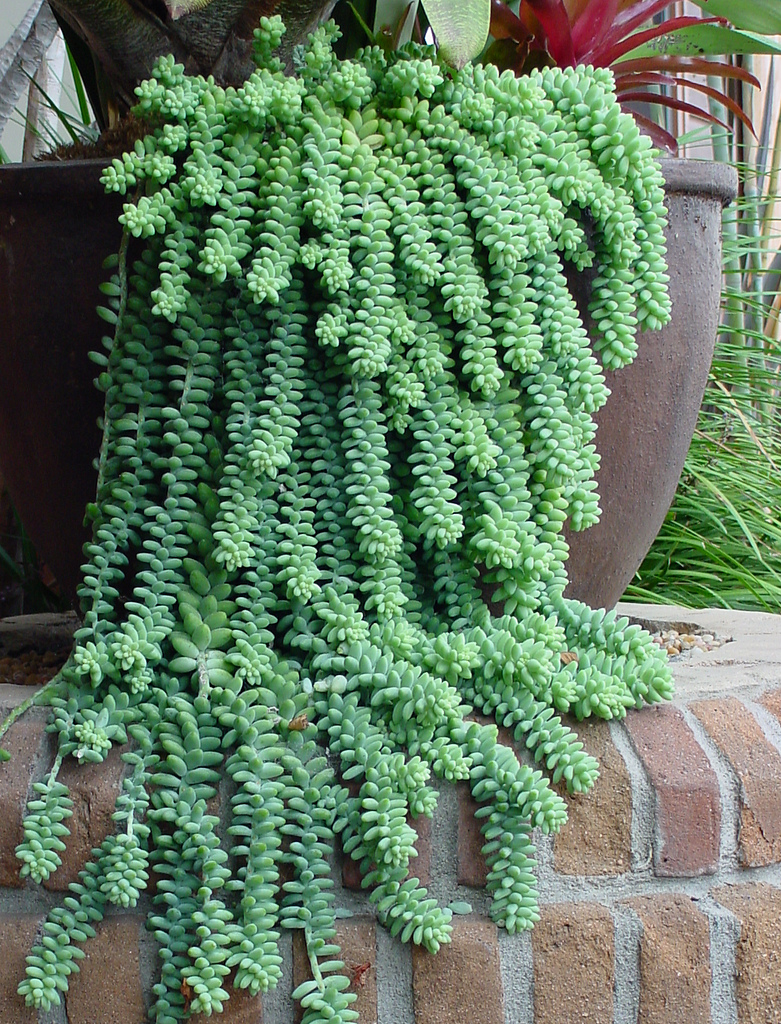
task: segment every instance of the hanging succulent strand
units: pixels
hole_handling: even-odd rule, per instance
[[[648,142],[615,103],[610,72],[588,68],[539,71],[525,78],[470,64],[457,73],[439,64],[433,49],[413,45],[391,55],[373,47],[342,63],[332,54],[335,26],[323,25],[295,55],[298,77],[286,77],[274,55],[284,27],[272,17],[256,33],[257,70],[240,89],[223,89],[162,57],[138,92],[138,111],[154,130],[102,176],[107,189],[124,194],[125,241],[102,315],[114,328],[97,359],[105,401],[99,483],[80,594],[84,616],[71,660],[47,692],[59,745],[55,765],[30,803],[19,850],[23,874],[42,882],[58,867],[71,809],[57,771],[64,757],[101,762],[112,745],[134,740],[112,835],[96,850],[61,907],[50,912],[19,991],[45,1013],[57,1004],[107,906],[134,907],[152,869],[157,877],[150,922],[163,964],[149,1019],[161,1024],[222,1010],[231,983],[256,995],[278,984],[281,929],[300,930],[312,976],[295,990],[307,1024],[357,1020],[337,946],[330,859],[336,837],[360,868],[380,920],[394,934],[434,952],[451,937],[450,915],[411,874],[417,836],[408,816],[433,815],[438,797],[431,778],[468,781],[479,803],[493,919],[513,933],[538,920],[532,827],[555,833],[565,821],[565,804],[550,782],[580,793],[593,785],[598,767],[559,715],[612,717],[671,695],[670,670],[646,633],[616,616],[567,599],[564,521],[583,529],[598,519],[593,414],[608,398],[600,363],[614,368],[633,358],[637,326],[656,328],[668,320],[662,179]],[[566,261],[597,276],[590,308],[597,330],[593,350],[564,275]],[[230,822],[224,839],[208,805],[223,775],[231,780]],[[523,764],[473,709],[514,731],[540,769]]]

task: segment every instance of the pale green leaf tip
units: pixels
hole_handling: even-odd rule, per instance
[[[454,915],[467,915],[471,913],[473,909],[470,903],[465,901],[454,901],[448,904],[448,908]]]
[[[426,14],[437,39],[439,55],[443,61],[459,70],[481,53],[487,41],[490,27],[490,0],[467,0],[463,3],[454,4],[448,0],[421,0]]]

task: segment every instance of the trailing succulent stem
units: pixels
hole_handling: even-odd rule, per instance
[[[671,694],[670,672],[645,632],[621,619],[567,599],[565,520],[582,529],[598,519],[593,414],[608,398],[603,375],[566,282],[565,262],[595,269],[590,312],[598,331],[593,348],[611,368],[633,358],[637,326],[657,327],[668,318],[661,176],[647,142],[615,104],[610,73],[594,69],[548,70],[521,79],[476,65],[452,73],[422,46],[389,55],[372,48],[343,63],[332,55],[333,26],[322,26],[295,55],[299,76],[286,78],[273,54],[283,30],[279,19],[264,19],[255,37],[259,68],[240,89],[220,89],[163,57],[136,95],[152,133],[104,173],[106,188],[128,195],[121,221],[142,247],[124,244],[103,316],[115,329],[96,358],[106,399],[98,490],[80,594],[84,616],[72,658],[50,696],[61,758],[101,761],[113,743],[136,742],[115,816],[118,829],[95,852],[62,908],[52,911],[19,991],[44,1012],[57,1003],[106,904],[133,907],[152,867],[158,877],[149,924],[159,942],[162,969],[150,1017],[159,1024],[222,1009],[231,983],[259,994],[278,984],[280,929],[302,931],[312,974],[296,991],[306,1023],[356,1020],[336,943],[330,858],[335,834],[360,867],[379,917],[394,934],[435,951],[451,937],[450,916],[410,874],[417,838],[408,816],[433,815],[437,794],[431,779],[467,780],[480,806],[495,921],[513,932],[537,919],[532,828],[556,832],[566,817],[552,780],[577,793],[592,786],[598,767],[559,715],[612,717]],[[70,803],[54,769],[32,801],[19,854],[32,878],[45,879],[58,863]],[[524,765],[472,708],[513,730],[539,768]],[[223,775],[233,788],[226,837],[208,806]]]

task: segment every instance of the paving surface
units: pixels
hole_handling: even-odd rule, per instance
[[[732,638],[730,642],[710,651],[692,650],[672,664],[678,694],[683,697],[725,693],[743,687],[763,687],[781,683],[781,616],[758,612],[741,612],[722,609],[691,610],[675,606],[622,603],[616,607],[621,613],[639,621],[652,630],[674,626],[679,632],[705,630],[721,638]]]

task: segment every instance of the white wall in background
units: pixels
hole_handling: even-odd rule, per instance
[[[21,161],[24,130],[24,118],[27,108],[28,95],[26,89],[18,103],[17,114],[9,124],[0,140],[0,144],[12,161]],[[32,0],[0,0],[0,48],[4,45],[23,18]],[[66,60],[63,78],[63,89],[59,105],[69,114],[78,118],[78,108],[70,69]],[[68,137],[65,131],[60,125],[59,132],[64,142]]]

